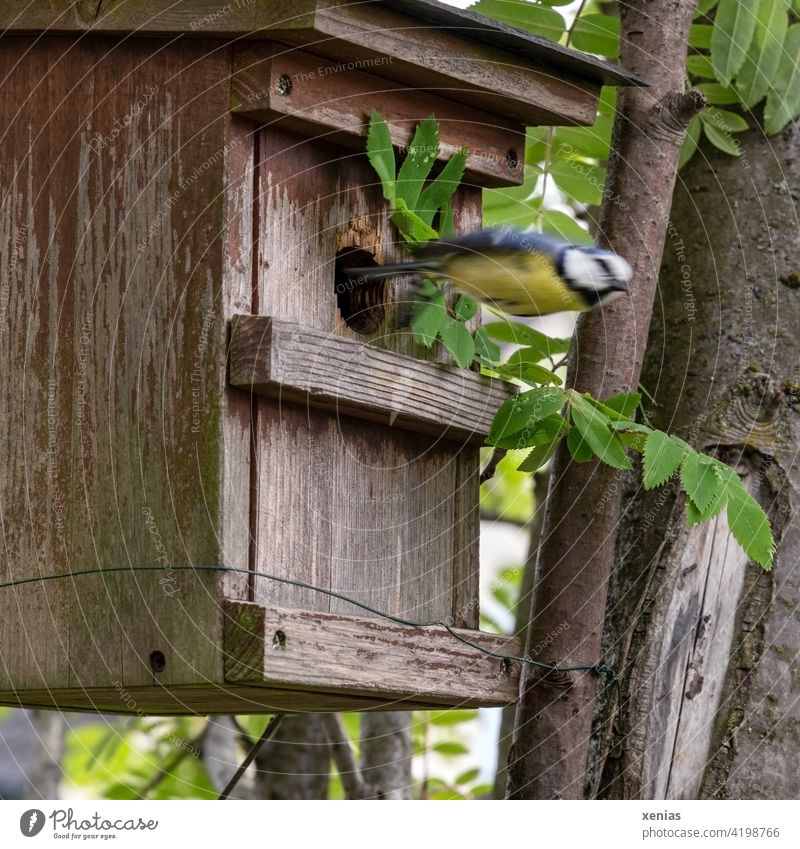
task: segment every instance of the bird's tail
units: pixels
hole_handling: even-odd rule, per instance
[[[420,259],[385,265],[378,265],[369,267],[351,268],[344,269],[347,278],[360,284],[365,284],[390,277],[420,271],[435,271],[435,266],[430,259],[425,260]]]

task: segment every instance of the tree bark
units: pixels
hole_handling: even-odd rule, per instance
[[[262,799],[327,799],[330,770],[330,749],[320,714],[304,714],[286,717],[271,739],[267,741],[255,759],[256,771],[256,797]]]
[[[546,496],[549,479],[549,470],[541,469],[534,476],[534,512],[528,524],[529,538],[529,549],[525,564],[520,592],[515,611],[515,625],[514,632],[522,645],[526,645],[530,611],[535,581],[536,559],[541,538]],[[493,798],[503,799],[506,794],[508,779],[508,758],[512,743],[516,707],[512,704],[503,708],[498,741],[498,765],[495,776]]]
[[[689,0],[636,0],[621,6],[621,59],[622,65],[648,79],[650,88],[621,90],[600,224],[600,238],[629,260],[635,273],[631,296],[580,319],[569,363],[568,380],[576,389],[604,397],[637,388],[653,303],[677,161],[688,121],[704,105],[701,95],[684,92],[684,67],[688,33],[695,4]],[[615,526],[619,515],[618,472],[598,463],[574,464],[563,442],[554,459],[528,637],[528,651],[535,660],[565,665],[594,664],[599,660],[608,581],[614,559]],[[597,681],[592,671],[543,674],[537,667],[524,666],[509,768],[509,798],[581,798],[585,792],[589,741]]]
[[[371,794],[371,798],[384,799],[410,799],[412,783],[411,766],[411,747],[410,712],[366,712],[361,715],[361,774]]]
[[[609,661],[623,670],[621,703],[607,699],[598,714],[594,742],[599,764],[592,778],[600,796],[616,798],[797,798],[800,793],[800,684],[795,667],[800,648],[798,604],[800,590],[800,533],[796,519],[800,498],[800,472],[795,455],[800,436],[800,363],[798,339],[800,332],[800,235],[796,213],[800,180],[800,131],[792,127],[767,140],[760,128],[737,136],[744,155],[738,160],[705,146],[684,171],[675,193],[669,243],[661,273],[661,297],[649,341],[643,379],[659,403],[653,412],[657,424],[678,432],[699,449],[717,454],[736,466],[769,514],[780,545],[770,575],[748,562],[729,537],[724,518],[710,527],[685,530],[682,500],[673,487],[641,497],[635,482],[628,480],[627,506],[618,542],[619,569],[611,588],[605,646]]]

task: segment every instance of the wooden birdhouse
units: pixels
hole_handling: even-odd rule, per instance
[[[345,264],[381,263],[400,256],[380,186],[363,152],[368,113],[377,108],[387,120],[400,155],[418,121],[433,113],[441,126],[443,160],[459,147],[468,148],[467,176],[454,201],[454,226],[464,232],[481,226],[481,189],[522,183],[526,125],[593,123],[601,83],[630,84],[632,78],[600,61],[434,2],[188,1],[162,5],[136,0],[50,0],[24,7],[0,1],[3,152],[0,161],[0,314],[2,318],[2,558],[0,570],[0,704],[139,713],[197,713],[502,704],[516,699],[518,667],[473,648],[517,655],[518,644],[478,630],[478,452],[503,393],[500,387],[414,345],[397,327],[398,290],[390,283],[366,294],[346,287]]]

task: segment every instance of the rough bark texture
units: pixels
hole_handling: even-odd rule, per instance
[[[619,567],[610,592],[605,648],[609,661],[623,670],[621,705],[613,698],[602,704],[594,731],[599,764],[592,778],[600,796],[616,798],[797,798],[800,793],[800,683],[795,662],[800,651],[800,536],[796,516],[800,494],[800,473],[795,459],[800,438],[798,335],[800,331],[800,237],[797,208],[800,179],[800,131],[791,128],[768,140],[759,129],[737,136],[744,154],[739,160],[704,148],[683,173],[675,194],[669,238],[661,274],[661,296],[649,340],[643,380],[657,400],[655,424],[679,432],[696,447],[717,454],[737,466],[769,514],[780,542],[772,574],[741,562],[736,547],[716,533],[716,554],[708,552],[708,532],[683,530],[683,505],[672,487],[643,497],[630,479],[618,547]],[[731,631],[713,668],[708,663],[706,633],[725,631],[726,618]],[[650,754],[672,752],[670,773],[658,769]],[[732,599],[722,576],[738,574]],[[703,698],[707,709],[691,723],[686,721]],[[707,571],[702,588],[689,588],[695,574]]]
[[[257,773],[256,782],[256,797],[263,799],[327,799],[330,765],[330,751],[320,714],[305,714],[285,717],[275,734],[262,748],[255,760]]]
[[[361,772],[373,798],[382,799],[411,799],[411,747],[410,712],[365,712],[361,718]]]
[[[537,553],[541,539],[545,502],[549,479],[549,469],[544,469],[537,472],[534,478],[534,497],[535,509],[528,525],[528,531],[530,536],[528,552],[515,613],[515,626],[514,633],[519,639],[521,645],[526,646],[530,610],[535,579]],[[493,797],[499,799],[505,798],[508,781],[508,758],[512,743],[516,706],[512,704],[502,708],[502,717],[498,740],[498,764],[494,782]]]
[[[639,0],[621,5],[621,64],[648,79],[651,88],[621,90],[599,236],[629,260],[635,272],[632,295],[580,320],[569,368],[570,383],[601,398],[637,387],[657,279],[677,161],[686,123],[702,104],[701,97],[684,93],[684,65],[687,37],[694,5],[690,0]],[[608,580],[614,558],[614,539],[619,507],[614,470],[594,463],[573,464],[564,444],[555,456],[540,551],[528,644],[532,658],[562,664],[596,663],[600,652]],[[597,682],[592,671],[546,675],[528,665],[523,675],[514,742],[509,760],[509,797],[514,798],[579,798],[584,794],[588,748]]]

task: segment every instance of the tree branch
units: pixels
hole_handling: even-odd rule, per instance
[[[371,795],[355,759],[352,746],[338,714],[321,714],[321,720],[324,732],[330,745],[331,755],[342,783],[346,798],[351,799],[368,799]]]

